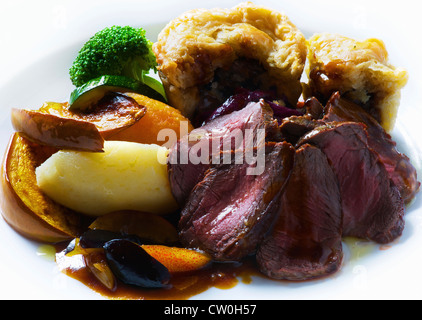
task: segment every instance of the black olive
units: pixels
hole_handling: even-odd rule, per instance
[[[88,230],[80,237],[79,244],[83,249],[90,248],[102,248],[108,241],[119,239],[123,240],[127,240],[141,245],[153,244],[148,240],[142,239],[135,235],[130,235],[104,230],[95,229],[93,230]]]
[[[164,288],[168,286],[170,279],[170,274],[167,268],[151,256],[143,249],[139,245],[127,240],[113,240],[106,243],[104,247],[107,262],[110,268],[116,277],[125,284],[146,288]]]

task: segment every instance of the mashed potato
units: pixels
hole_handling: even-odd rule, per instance
[[[92,216],[100,216],[112,212],[122,210],[134,210],[158,214],[166,214],[177,210],[177,205],[172,195],[168,178],[166,160],[168,152],[166,148],[155,145],[150,145],[126,142],[105,141],[104,153],[98,153],[67,151],[60,151],[51,157],[36,170],[37,182],[42,191],[57,202],[76,211]]]

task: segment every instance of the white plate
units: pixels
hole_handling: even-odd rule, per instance
[[[198,7],[233,6],[238,1],[141,1],[74,1],[3,1],[0,16],[0,43],[1,47],[0,54],[0,152],[5,149],[12,130],[10,123],[10,107],[38,108],[44,101],[66,101],[73,88],[68,77],[68,69],[79,48],[87,38],[100,29],[113,24],[141,26],[146,29],[150,38],[154,40],[164,24],[186,10]],[[394,134],[401,150],[407,153],[420,172],[422,143],[418,140],[422,113],[418,89],[422,88],[420,75],[422,71],[418,59],[422,53],[418,40],[421,23],[413,1],[390,2],[386,1],[325,1],[278,1],[255,1],[285,12],[298,27],[308,36],[316,32],[335,32],[360,39],[374,37],[382,38],[387,45],[392,63],[406,68],[410,74],[410,81],[403,94],[398,124]],[[409,209],[406,217],[407,227],[402,238],[385,251],[375,246],[363,251],[349,250],[342,270],[334,276],[324,280],[306,283],[289,284],[257,279],[250,285],[241,284],[230,290],[212,289],[194,298],[197,299],[374,299],[422,299],[422,275],[420,268],[422,261],[422,205],[420,195]],[[102,299],[99,295],[78,282],[59,273],[54,262],[45,257],[39,244],[28,241],[15,233],[0,218],[0,299]]]

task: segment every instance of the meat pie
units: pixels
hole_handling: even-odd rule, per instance
[[[333,93],[339,91],[343,97],[357,103],[369,112],[378,120],[386,131],[390,132],[394,127],[401,96],[401,89],[407,84],[408,74],[404,69],[396,68],[389,63],[387,51],[383,42],[377,39],[369,39],[362,42],[339,35],[323,33],[315,35],[308,40],[308,53],[309,67],[307,71],[310,82],[310,91],[323,102],[327,101]]]
[[[259,89],[275,91],[278,97],[295,106],[302,90],[300,81],[306,59],[306,41],[304,36],[285,15],[247,2],[230,9],[196,10],[190,11],[170,22],[161,32],[153,48],[157,58],[159,73],[165,87],[170,104],[181,110],[184,115],[191,118],[198,112],[204,112],[217,108],[240,87],[251,90]]]

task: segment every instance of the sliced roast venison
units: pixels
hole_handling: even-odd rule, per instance
[[[322,104],[314,97],[309,97],[304,103],[304,107],[306,111],[306,115],[316,120],[321,119],[324,113],[324,108]]]
[[[340,192],[337,178],[330,166],[326,156],[318,148],[308,145],[304,145],[297,150],[292,171],[280,201],[279,215],[272,232],[261,244],[257,253],[257,260],[260,270],[270,278],[295,281],[314,279],[334,273],[340,268],[343,256],[342,245],[342,210]]]
[[[328,102],[325,111],[325,116],[323,120],[326,122],[337,121],[351,121],[363,123],[367,126],[368,136],[368,144],[379,156],[382,162],[385,166],[391,178],[399,189],[402,197],[406,204],[409,204],[415,197],[419,190],[420,186],[415,168],[408,157],[397,150],[397,145],[392,138],[375,119],[361,107],[341,97],[339,93],[335,93]]]
[[[264,140],[276,140],[279,135],[279,128],[276,120],[273,119],[273,111],[265,102],[249,103],[244,109],[217,118],[209,122],[205,125],[194,130],[180,140],[170,149],[168,165],[169,177],[173,194],[180,205],[183,206],[195,185],[201,181],[214,158],[218,161],[221,151],[244,150],[249,147],[248,144],[253,144],[259,142],[263,135]]]
[[[404,222],[403,218],[405,205],[398,189],[390,177],[384,165],[377,154],[368,146],[368,138],[365,125],[360,123],[350,122],[332,123],[319,127],[307,134],[299,141],[298,145],[311,144],[320,148],[326,155],[338,179],[342,198],[343,220],[343,235],[367,239],[383,244],[391,242],[401,236],[404,228]]]
[[[257,246],[269,231],[278,211],[281,193],[292,167],[294,153],[294,149],[289,143],[267,143],[265,150],[265,171],[259,175],[248,174],[248,169],[257,168],[255,164],[244,163],[240,164],[235,164],[235,152],[231,152],[233,156],[233,162],[229,164],[211,165],[202,181],[195,186],[182,212],[179,225],[181,241],[188,247],[201,249],[208,253],[217,261],[238,261],[251,254],[255,253]]]
[[[312,119],[308,114],[307,116],[294,116],[286,118],[283,120],[280,126],[280,131],[283,138],[287,141],[293,144],[297,143],[299,139],[305,135],[319,126],[324,125],[322,121]]]

